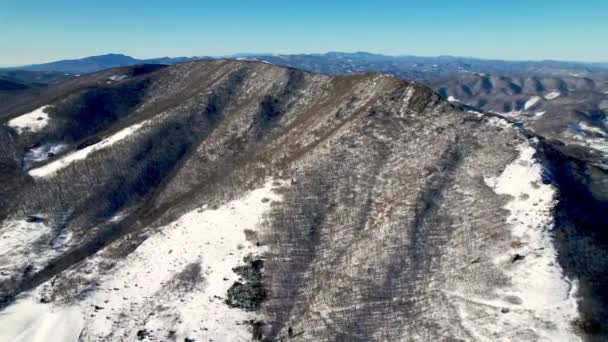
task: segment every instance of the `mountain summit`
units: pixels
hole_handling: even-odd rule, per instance
[[[106,54],[104,55],[92,56],[79,59],[63,60],[40,64],[22,66],[15,69],[30,71],[38,71],[76,73],[85,73],[94,72],[110,68],[118,67],[131,66],[139,64],[171,64],[188,61],[196,59],[203,59],[205,58],[175,57],[177,58],[165,57],[150,59],[138,59],[122,54]]]

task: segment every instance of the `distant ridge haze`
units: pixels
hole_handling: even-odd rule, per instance
[[[539,61],[519,61],[488,59],[444,55],[436,56],[392,55],[381,54],[362,51],[352,52],[345,52],[332,51],[323,53],[303,54],[242,53],[222,56],[165,57],[142,59],[135,58],[127,55],[112,53],[75,59],[67,59],[38,64],[5,67],[4,69],[15,69],[33,71],[50,71],[76,73],[84,73],[93,72],[115,67],[129,66],[139,64],[173,64],[195,60],[219,58],[226,58],[230,59],[245,58],[258,60],[266,58],[279,58],[283,57],[298,58],[311,58],[320,57],[334,59],[346,58],[358,60],[380,61],[378,60],[418,63],[436,63],[440,64],[448,62],[475,63],[498,63],[506,65],[519,66],[525,65],[544,66],[564,68],[608,68],[608,63],[598,62],[599,63],[568,61],[545,60]]]

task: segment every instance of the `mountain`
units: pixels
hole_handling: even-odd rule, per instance
[[[30,65],[19,67],[20,70],[35,71],[52,71],[78,73],[83,73],[92,72],[109,68],[121,66],[128,66],[138,64],[138,60],[129,56],[118,54],[107,54],[105,55],[93,56],[80,59],[64,60],[41,64]]]
[[[548,139],[497,114],[466,111],[420,83],[378,73],[332,76],[250,61],[212,60],[166,65],[138,65],[105,70],[15,96],[0,105],[0,236],[0,340],[124,340],[288,340],[301,341],[418,340],[478,340],[565,341],[605,340],[608,302],[604,289],[608,283],[606,219],[608,175],[604,158]]]
[[[608,156],[608,77],[544,76],[498,76],[486,74],[466,74],[428,81],[445,99],[473,110],[498,113],[510,118],[544,136],[562,141],[569,144],[575,144],[594,149],[598,155]]]
[[[549,60],[541,61],[516,61],[488,60],[464,57],[444,56],[433,57],[411,56],[394,56],[362,52],[347,53],[343,52],[330,52],[321,54],[276,54],[260,53],[236,54],[216,58],[263,60],[277,65],[296,66],[301,69],[337,75],[346,73],[369,72],[386,72],[406,78],[418,80],[424,80],[454,73],[469,72],[504,74],[527,74],[531,73],[547,75],[566,75],[570,73],[576,73],[580,76],[588,76],[597,72],[608,73],[607,63],[592,63],[553,61]],[[166,57],[146,59],[138,59],[121,54],[107,54],[79,59],[57,61],[48,63],[22,66],[10,69],[34,71],[54,71],[76,73],[94,72],[109,68],[142,64],[172,64],[197,60],[211,59],[214,57]]]
[[[263,61],[274,64],[288,66],[310,71],[336,75],[354,74],[368,72],[381,72],[403,78],[419,81],[431,87],[444,98],[469,110],[500,113],[546,137],[593,149],[596,154],[608,156],[608,71],[595,64],[571,62],[546,61],[514,62],[443,56],[437,57],[387,56],[364,53],[333,53],[313,55],[271,55],[249,56],[245,59]]]
[[[0,70],[0,79],[3,85],[0,89],[0,91],[19,90],[46,86],[50,84],[58,83],[73,77],[73,75],[67,75],[63,73],[49,71],[39,72],[19,70]]]
[[[494,74],[551,76],[568,75],[575,72],[578,76],[588,76],[598,73],[607,74],[607,70],[599,64],[575,62],[547,61],[517,61],[489,60],[463,57],[443,56],[434,57],[412,56],[392,56],[359,52],[351,53],[333,52],[323,54],[247,55],[240,58],[264,61],[279,65],[296,66],[305,70],[314,70],[328,74],[340,75],[346,72],[351,73],[369,72],[370,71],[387,73],[402,77],[421,81],[459,73],[487,73]]]
[[[511,61],[489,60],[448,56],[430,57],[406,56],[390,56],[361,52],[350,53],[330,52],[323,54],[281,55],[263,54],[239,54],[228,57],[235,59],[256,60],[326,74],[341,75],[371,72],[382,72],[402,78],[419,81],[430,86],[443,97],[470,110],[498,113],[507,116],[546,137],[594,149],[596,154],[608,155],[608,70],[602,67],[602,63],[589,63],[550,61]],[[105,55],[70,61],[62,61],[26,67],[35,70],[56,70],[72,72],[98,71],[109,67],[142,64],[174,64],[195,59],[184,57],[141,60],[122,55]],[[20,87],[13,84],[5,87]]]
[[[43,88],[51,84],[55,84],[73,77],[73,75],[68,75],[58,72],[51,72],[47,71],[43,72],[26,71],[20,70],[0,70],[0,103],[4,103],[8,102],[15,97],[23,94],[26,92],[34,92]]]
[[[430,57],[408,56],[391,56],[361,52],[350,53],[331,52],[323,54],[276,55],[268,54],[238,54],[227,57],[232,59],[261,61],[325,74],[342,75],[370,72],[382,72],[402,78],[419,81],[431,87],[443,97],[470,110],[500,113],[507,116],[546,137],[594,149],[597,154],[608,155],[608,115],[608,70],[598,63],[563,62],[557,61],[502,61],[448,56]],[[56,70],[70,73],[99,71],[111,67],[141,64],[175,64],[209,57],[167,57],[143,60],[121,55],[110,54],[85,58],[80,60],[62,61],[25,67],[25,70]]]
[[[150,59],[136,59],[132,57],[120,54],[107,54],[105,55],[93,56],[80,59],[64,60],[41,64],[29,65],[12,69],[16,69],[30,71],[49,71],[75,73],[85,73],[94,72],[114,67],[129,66],[140,64],[171,64],[199,59],[198,57],[178,57],[176,58],[166,57]]]

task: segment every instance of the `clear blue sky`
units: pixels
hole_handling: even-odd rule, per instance
[[[209,1],[201,0],[167,1],[146,0],[0,0],[0,65],[16,65],[115,52],[142,58],[165,56],[224,55],[240,52],[304,53],[334,51],[366,51],[393,54],[471,56],[485,58],[516,59],[547,59],[593,61],[608,61],[608,0],[421,0],[415,1],[397,0],[307,0]]]

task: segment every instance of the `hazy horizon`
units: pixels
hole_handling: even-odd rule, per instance
[[[66,60],[78,60],[91,57],[97,57],[107,55],[122,55],[141,60],[144,59],[169,58],[188,57],[230,58],[242,55],[262,56],[265,55],[321,55],[331,53],[367,53],[392,57],[411,57],[432,58],[447,57],[467,59],[488,60],[493,60],[509,62],[541,62],[546,61],[570,63],[593,64],[607,64],[608,60],[604,61],[599,60],[595,61],[565,60],[546,58],[548,59],[517,59],[485,58],[474,56],[440,55],[425,55],[403,54],[388,54],[370,51],[352,50],[354,51],[328,51],[304,53],[299,52],[289,53],[250,52],[239,52],[227,55],[218,55],[200,54],[188,56],[178,55],[170,55],[166,54],[162,55],[145,57],[135,56],[122,52],[110,52],[93,55],[79,56],[67,58],[42,61],[38,63],[18,64],[14,64],[8,65],[4,64],[0,64],[0,68],[15,68],[32,65],[43,64]]]

